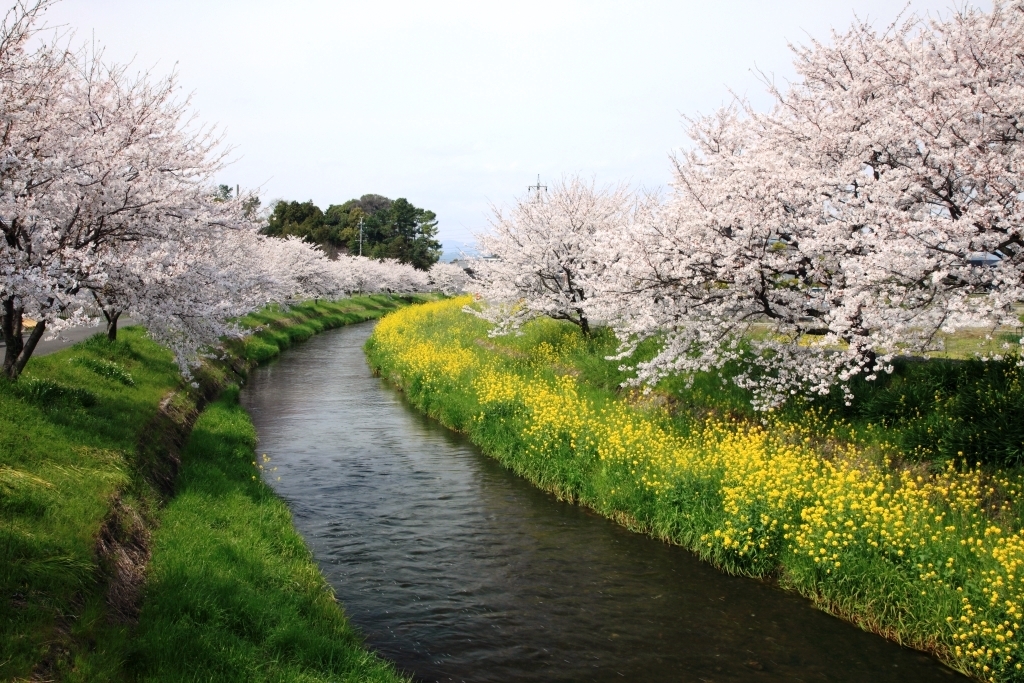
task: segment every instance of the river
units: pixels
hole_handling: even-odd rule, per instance
[[[255,370],[241,395],[260,435],[259,453],[271,457],[266,479],[289,504],[294,520],[353,623],[365,634],[367,644],[420,681],[849,681],[896,682],[968,680],[924,655],[895,645],[814,609],[806,600],[757,581],[724,575],[684,550],[633,533],[580,507],[560,502],[501,467],[466,440],[426,418],[404,403],[401,394],[369,372],[362,350],[373,323],[326,332],[284,353],[278,361]]]

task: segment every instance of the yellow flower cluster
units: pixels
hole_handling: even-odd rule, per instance
[[[503,405],[518,409],[521,441],[527,455],[540,460],[550,459],[565,448],[573,458],[585,458],[592,454],[600,442],[600,434],[591,432],[587,429],[595,424],[592,406],[578,397],[575,379],[561,375],[550,382],[531,382],[516,374],[503,371],[491,363],[478,372],[472,386],[477,400],[484,411]],[[482,411],[477,420],[484,420],[487,413]]]
[[[406,315],[391,314],[383,318],[374,330],[373,341],[396,361],[394,369],[402,379],[414,379],[426,388],[437,390],[444,384],[458,379],[464,372],[472,367],[475,360],[472,352],[457,345],[438,345],[421,339],[424,324],[432,322],[439,311],[459,310],[472,301],[471,297],[462,297],[455,299],[438,301],[408,308],[400,311]],[[447,332],[457,336],[460,328],[454,327]]]
[[[812,414],[804,426],[769,422],[761,426],[713,419],[688,433],[681,433],[662,413],[641,411],[622,401],[582,391],[573,375],[543,372],[540,366],[557,364],[559,353],[553,346],[537,344],[521,364],[476,342],[481,329],[460,312],[467,298],[407,308],[382,320],[373,340],[401,381],[466,393],[475,403],[474,424],[497,422],[516,431],[520,452],[542,481],[587,471],[595,508],[636,514],[627,505],[636,500],[687,521],[697,531],[682,539],[735,570],[758,575],[782,569],[784,580],[805,593],[817,595],[920,646],[932,648],[961,670],[988,681],[1022,680],[1019,630],[1024,620],[1024,538],[1015,512],[1023,501],[1021,480],[950,468],[937,472],[902,467],[824,434]]]

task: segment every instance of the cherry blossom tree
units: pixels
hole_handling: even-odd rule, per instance
[[[382,292],[390,294],[406,294],[430,290],[427,273],[395,259],[370,259],[356,257],[355,262],[361,273],[364,284],[362,291],[373,292]]]
[[[239,318],[272,302],[282,302],[287,293],[296,291],[293,283],[283,284],[267,264],[273,241],[259,235],[256,231],[213,223],[206,226],[208,239],[190,244],[178,244],[184,249],[168,256],[168,266],[160,270],[153,283],[154,295],[146,297],[127,310],[145,326],[151,337],[169,347],[174,353],[183,374],[187,377],[206,353],[214,352],[223,337],[240,336],[246,332],[236,323]]]
[[[39,202],[31,194],[61,176],[62,115],[67,108],[61,91],[71,72],[66,55],[56,44],[46,44],[30,54],[25,45],[34,33],[37,19],[49,3],[40,2],[29,6],[17,5],[6,14],[0,29],[0,121],[3,127],[0,142],[0,228],[3,239],[0,243],[0,322],[5,344],[4,374],[16,377],[45,331],[45,322],[37,324],[27,340],[23,338],[25,307],[38,308],[37,301],[48,302],[47,309],[58,301],[59,285],[45,268],[38,252],[59,250],[59,240],[36,231],[37,216],[52,209],[54,196]]]
[[[830,42],[796,49],[799,80],[787,90],[770,87],[778,103],[766,116],[737,105],[691,122],[692,150],[677,158],[673,193],[668,203],[639,222],[635,231],[615,236],[612,252],[626,257],[611,263],[602,303],[623,342],[622,358],[652,335],[664,340],[658,356],[637,366],[637,382],[651,382],[666,374],[708,371],[736,361],[742,369],[734,381],[754,390],[757,407],[773,408],[795,393],[824,394],[858,374],[873,379],[898,353],[923,352],[935,345],[939,333],[968,325],[1017,324],[1010,307],[1022,297],[1020,142],[1024,117],[1024,73],[1020,60],[1024,15],[1021,7],[997,4],[992,14],[967,9],[944,21],[909,21],[880,33],[862,22]]]
[[[167,223],[172,229],[161,235],[142,240],[119,241],[104,250],[105,262],[96,280],[86,283],[108,322],[108,337],[116,336],[116,320],[126,311],[138,322],[146,326],[151,336],[174,349],[186,373],[189,365],[197,361],[201,347],[215,345],[221,337],[241,332],[229,321],[295,291],[295,285],[284,286],[269,265],[274,259],[265,254],[267,240],[258,235],[259,225],[252,221],[244,209],[246,197],[226,202],[212,201],[208,190],[197,194],[188,218]]]
[[[264,239],[263,252],[264,266],[269,269],[279,289],[276,299],[282,301],[338,297],[347,293],[342,279],[338,277],[337,270],[330,267],[331,262],[320,248],[297,237],[290,237],[283,239]]]
[[[228,152],[212,128],[201,125],[191,112],[189,98],[179,97],[175,75],[160,78],[104,63],[102,54],[69,51],[53,41],[30,53],[25,47],[48,0],[29,6],[16,5],[0,28],[0,171],[0,321],[5,343],[4,375],[16,379],[42,336],[72,325],[95,322],[97,308],[106,320],[108,337],[115,339],[118,319],[125,311],[147,327],[151,336],[173,349],[185,374],[222,336],[241,333],[234,320],[273,301],[286,304],[297,299],[335,297],[354,291],[422,292],[431,286],[426,274],[398,262],[351,258],[331,262],[318,248],[297,239],[278,240],[259,235],[262,219],[252,215],[253,196],[226,198],[211,190]],[[25,340],[24,318],[35,319],[35,327]]]
[[[479,248],[488,257],[474,259],[472,266],[479,292],[487,304],[482,311],[473,311],[493,324],[492,335],[505,334],[516,331],[526,321],[542,315],[571,322],[589,336],[591,323],[587,309],[587,301],[606,266],[594,251],[603,235],[628,226],[630,210],[630,195],[624,187],[600,189],[578,177],[571,177],[554,185],[550,192],[520,198],[507,213],[495,209],[491,232],[477,236]]]
[[[468,273],[461,267],[452,263],[439,262],[430,267],[428,274],[429,288],[449,296],[457,294],[463,291],[469,280]]]
[[[103,122],[104,129],[92,134],[109,137],[109,130],[118,127],[125,131],[126,144],[135,145],[131,153],[140,159],[108,157],[112,169],[125,172],[125,187],[107,190],[116,192],[117,202],[102,197],[100,202],[113,208],[98,218],[110,227],[120,226],[94,245],[95,256],[81,274],[82,284],[91,294],[107,322],[108,338],[116,338],[117,322],[123,311],[131,307],[138,318],[147,298],[166,296],[166,276],[197,260],[204,249],[211,249],[210,239],[226,228],[255,229],[255,225],[245,219],[244,201],[217,202],[207,189],[214,173],[221,169],[224,152],[217,150],[218,141],[208,129],[194,125],[194,119],[188,112],[188,100],[174,100],[177,87],[174,76],[154,81],[147,73],[129,80],[123,68],[105,66],[93,57],[81,75],[84,91],[76,96],[92,101],[96,120]],[[102,180],[94,185],[114,185],[108,179],[115,174],[101,167]]]
[[[175,101],[175,77],[155,81],[147,73],[131,79],[124,68],[108,67],[100,59],[60,51],[51,44],[32,54],[11,52],[11,60],[24,62],[16,76],[0,77],[0,96],[23,97],[11,104],[5,164],[0,172],[0,228],[5,238],[2,253],[6,376],[16,378],[44,333],[88,321],[86,290],[96,292],[106,281],[130,273],[120,257],[133,253],[137,258],[175,229],[170,225],[194,218],[196,187],[220,167],[223,154],[216,151],[217,141],[208,129],[191,127],[187,100]],[[22,321],[28,315],[37,322],[28,342],[22,342]]]

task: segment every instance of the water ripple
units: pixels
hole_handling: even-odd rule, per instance
[[[278,469],[268,480],[290,505],[294,519],[347,612],[371,646],[422,681],[946,681],[965,680],[924,655],[898,647],[813,609],[806,601],[758,582],[723,575],[683,550],[641,537],[589,512],[553,499],[480,454],[472,445],[403,405],[401,396],[369,373],[361,348],[372,327],[361,324],[321,335],[289,351],[277,362],[256,370],[241,397],[260,434],[260,449]]]

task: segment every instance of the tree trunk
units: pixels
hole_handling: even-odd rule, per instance
[[[14,307],[14,297],[6,297],[3,301],[3,311],[0,320],[5,348],[3,367],[3,374],[11,380],[16,379],[17,374],[15,369],[18,357],[23,347],[22,330],[22,309]]]
[[[589,338],[591,336],[591,332],[588,320],[581,310],[579,313],[579,325],[584,336]]]
[[[874,373],[878,355],[874,350],[868,350],[864,355],[866,362],[863,373],[866,376]]]
[[[8,297],[3,300],[3,310],[0,316],[0,325],[5,345],[5,350],[3,368],[3,375],[12,381],[17,379],[21,373],[39,341],[45,332],[46,323],[42,320],[38,322],[27,340],[23,339],[23,309],[14,306],[14,297]]]
[[[116,341],[117,337],[117,325],[119,317],[123,311],[116,311],[110,312],[106,309],[102,309],[107,322],[106,331],[108,340],[112,342]]]
[[[38,322],[23,347],[15,366],[16,370],[16,375],[11,379],[15,379],[20,375],[45,331],[46,323],[44,320]]]

